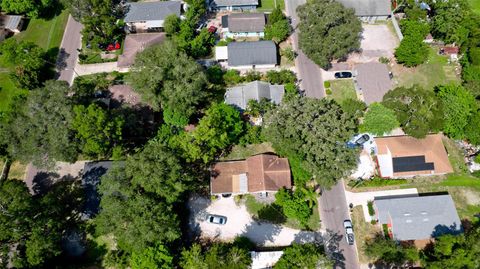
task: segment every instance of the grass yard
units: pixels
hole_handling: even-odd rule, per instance
[[[0,112],[5,112],[9,110],[9,106],[15,97],[23,94],[27,94],[29,92],[26,90],[18,89],[10,78],[9,73],[9,71],[4,70],[0,70]]]
[[[226,156],[222,156],[221,160],[225,161],[232,160],[239,160],[246,159],[246,158],[257,154],[270,152],[274,152],[274,150],[271,145],[270,143],[266,142],[265,143],[259,144],[252,144],[244,146],[236,145],[232,148],[231,152]]]
[[[430,90],[431,90],[437,85],[452,83],[461,83],[460,79],[456,74],[455,68],[458,66],[455,64],[448,64],[448,58],[449,57],[437,54],[437,49],[431,47],[427,62],[414,68],[407,68],[397,64],[393,66],[392,71],[394,75],[394,79],[397,84],[396,86],[404,86],[409,87],[414,84],[418,84]]]
[[[11,165],[8,174],[8,178],[11,179],[15,179],[22,180],[25,178],[25,174],[27,165],[25,164],[23,164],[18,161],[14,161]]]
[[[473,11],[478,14],[480,14],[480,0],[468,0],[468,2],[469,2],[471,6]]]
[[[360,263],[365,264],[372,262],[364,253],[364,249],[366,240],[373,237],[376,233],[381,232],[381,229],[377,226],[365,221],[362,208],[361,206],[357,206],[353,208],[352,217],[352,222],[354,230],[355,235],[355,239],[357,246],[359,257]]]
[[[259,7],[257,7],[257,10],[260,11],[271,11],[276,7],[280,7],[283,11],[285,8],[285,4],[284,0],[260,0],[259,3]]]
[[[339,103],[347,99],[357,99],[357,96],[353,80],[349,79],[337,79],[339,80],[334,80],[330,81],[330,89],[332,93],[329,97],[334,99],[335,100]]]

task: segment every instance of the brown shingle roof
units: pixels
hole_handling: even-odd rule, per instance
[[[389,150],[392,158],[425,155],[425,161],[434,163],[434,174],[440,174],[451,173],[453,170],[448,158],[448,156],[442,141],[442,135],[438,134],[431,134],[422,139],[419,139],[409,136],[377,137],[375,140],[379,154],[388,154]],[[398,172],[394,173],[395,177],[409,176],[421,174],[430,174],[431,171],[413,171],[409,172]]]
[[[225,162],[220,162],[215,164],[212,169],[211,183],[211,194],[230,193],[237,193],[241,192],[241,175],[245,174],[248,180],[248,192],[275,191],[283,187],[291,188],[291,175],[288,160],[287,158],[280,158],[276,155],[263,154],[250,157],[246,160]]]

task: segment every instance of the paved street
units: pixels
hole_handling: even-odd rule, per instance
[[[350,219],[349,210],[346,199],[344,185],[343,181],[341,181],[329,191],[323,191],[323,192],[320,198],[320,215],[322,223],[322,229],[325,229],[327,232],[325,241],[330,242],[326,244],[326,249],[337,261],[336,268],[357,269],[360,267],[356,250],[356,245],[351,246],[347,244],[344,236],[345,232],[343,225],[343,220]]]
[[[298,47],[298,40],[297,25],[299,22],[296,12],[296,8],[300,5],[306,3],[306,0],[285,0],[286,7],[286,11],[287,15],[291,18],[293,26],[295,30],[291,37],[293,40],[293,48],[297,53],[298,55],[295,60],[295,64],[300,82],[300,88],[305,91],[305,95],[308,97],[319,98],[325,97],[325,92],[323,87],[323,83],[321,69],[307,57],[304,54]]]
[[[58,80],[62,80],[66,81],[71,85],[73,82],[75,75],[75,70],[74,69],[77,63],[78,55],[79,53],[77,49],[81,49],[81,31],[83,26],[69,15],[67,24],[60,47],[59,55],[57,61],[57,69],[59,73]]]

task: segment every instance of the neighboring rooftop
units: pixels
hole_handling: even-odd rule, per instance
[[[258,0],[212,0],[210,1],[210,5],[212,5],[218,7],[241,6],[256,6],[259,4]]]
[[[360,64],[355,67],[356,73],[356,84],[363,94],[364,100],[367,105],[368,105],[374,102],[381,102],[384,96],[392,87],[392,82],[389,75],[389,70],[385,64],[377,63],[363,63],[365,64]]]
[[[154,2],[131,2],[127,3],[128,9],[124,21],[128,23],[131,22],[156,21],[156,20],[163,21],[168,15],[175,14],[180,17],[181,11],[181,1],[156,1]]]
[[[356,16],[389,16],[391,13],[391,2],[388,0],[336,0],[348,8],[354,8]]]
[[[0,15],[0,28],[4,28],[8,30],[13,31],[15,32],[20,30],[22,20],[22,16],[18,15]]]
[[[263,32],[265,27],[266,21],[264,13],[234,13],[227,16],[227,26],[222,27],[228,27],[229,32]],[[223,17],[222,20],[223,22]]]
[[[453,170],[448,158],[448,156],[442,141],[442,135],[438,134],[431,134],[422,139],[418,139],[410,136],[401,136],[379,137],[375,138],[375,142],[377,147],[377,158],[380,169],[380,172],[383,177],[396,177],[422,175],[451,173]]]
[[[260,101],[263,97],[270,100],[276,104],[280,104],[284,94],[284,85],[272,85],[266,82],[258,81],[254,81],[243,85],[234,87],[227,89],[225,96],[225,103],[235,106],[243,110],[246,109],[249,100],[255,100]]]
[[[269,154],[262,154],[250,157],[245,160],[222,162],[218,162],[213,166],[211,171],[212,175],[210,183],[212,194],[232,193],[235,194],[260,192],[269,191],[278,191],[281,187],[291,188],[291,174],[288,159]]]
[[[432,238],[445,234],[457,234],[462,232],[461,222],[458,215],[453,201],[450,195],[435,195],[433,196],[407,197],[399,198],[375,198],[374,203],[378,216],[379,222],[383,224],[390,224],[394,239],[402,241],[413,240],[420,240]]]
[[[126,35],[125,41],[123,46],[124,46],[122,55],[118,56],[118,67],[128,67],[132,65],[135,60],[136,54],[142,51],[146,48],[153,45],[162,43],[165,39],[165,33],[142,33],[140,34],[130,34]]]
[[[278,62],[276,46],[274,42],[270,41],[257,41],[255,42],[232,42],[228,44],[228,66],[262,65],[276,65]]]

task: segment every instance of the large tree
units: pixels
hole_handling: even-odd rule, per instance
[[[383,98],[383,105],[395,112],[396,117],[405,133],[417,138],[423,138],[430,132],[436,132],[442,129],[443,123],[443,103],[438,99],[433,91],[425,90],[420,85],[415,85],[409,88],[403,87],[399,87],[387,93]]]
[[[250,268],[251,260],[249,250],[233,244],[216,243],[203,251],[202,250],[201,246],[197,244],[193,244],[190,249],[182,251],[180,266],[185,269],[207,269],[214,268],[245,269]]]
[[[130,260],[130,264],[132,269],[169,269],[173,268],[173,256],[165,246],[158,243],[155,247],[149,247],[140,251],[140,250],[134,251]]]
[[[344,58],[351,52],[360,48],[360,34],[362,30],[361,24],[359,20],[355,15],[353,9],[347,9],[339,2],[332,0],[312,0],[297,8],[297,12],[300,19],[299,30],[299,46],[305,54],[317,64],[323,68],[329,68],[331,60]]]
[[[311,243],[303,244],[298,244],[294,243],[294,244],[286,248],[282,256],[278,261],[273,268],[276,269],[281,269],[300,268],[304,269],[327,268],[331,268],[333,264],[332,260],[328,259],[323,252],[323,247]]]
[[[140,188],[133,186],[131,182],[131,178],[125,173],[125,169],[120,166],[115,166],[103,177],[99,186],[99,192],[101,196],[101,200],[100,204],[101,210],[95,220],[97,232],[104,235],[111,234],[114,236],[119,248],[131,254],[135,251],[141,250],[153,245],[158,244],[171,242],[179,238],[181,234],[180,229],[180,225],[177,216],[172,210],[172,206],[154,194],[146,193]]]
[[[74,141],[74,133],[71,127],[73,116],[72,102],[68,95],[69,89],[67,83],[62,81],[47,81],[44,87],[31,91],[26,100],[18,100],[21,102],[12,114],[7,117],[8,121],[2,125],[2,136],[8,143],[8,151],[11,156],[26,163],[31,162],[39,166],[47,166],[52,164],[56,161],[75,161],[77,154],[77,150]]]
[[[369,107],[366,113],[360,128],[361,132],[366,132],[381,136],[391,131],[396,128],[400,125],[395,115],[394,111],[386,107],[379,103],[372,103]]]
[[[307,98],[291,98],[282,103],[278,108],[267,113],[264,122],[264,137],[271,142],[277,153],[286,156],[290,159],[299,161],[301,168],[309,172],[314,176],[318,183],[325,187],[330,187],[339,179],[348,174],[356,166],[357,152],[346,147],[346,143],[355,132],[356,124],[354,117],[350,114],[344,113],[341,108],[335,101],[323,99],[322,100]]]
[[[416,66],[423,63],[427,60],[429,53],[429,47],[423,41],[426,36],[430,30],[428,24],[421,22],[410,20],[406,20],[401,24],[404,37],[400,44],[395,51],[395,55],[398,62],[403,64],[408,67]]]
[[[279,43],[285,40],[288,36],[290,32],[291,28],[289,23],[286,17],[280,8],[275,8],[269,16],[267,25],[265,27],[265,37],[266,39],[274,41],[275,43]]]
[[[206,93],[207,79],[201,67],[194,61],[181,51],[171,42],[167,42],[159,46],[155,46],[148,48],[137,56],[135,63],[131,70],[130,78],[134,89],[141,94],[143,99],[154,107],[153,108],[158,110],[162,108],[164,112],[164,119],[166,122],[174,125],[183,126],[187,124],[190,117],[196,112],[199,105],[205,101]]]
[[[449,136],[455,139],[461,139],[465,137],[465,127],[469,124],[470,118],[478,110],[478,105],[476,104],[474,96],[461,86],[451,84],[453,85],[439,86],[437,94],[443,103],[444,111],[444,132]]]
[[[223,103],[215,104],[207,110],[205,115],[193,131],[185,134],[180,139],[181,145],[190,161],[202,160],[204,163],[208,163],[213,160],[221,152],[237,142],[244,130],[244,123],[241,118],[239,112],[231,106]]]
[[[450,0],[448,1],[436,1],[432,3],[433,15],[431,20],[432,30],[432,34],[437,38],[449,43],[454,43],[461,44],[467,41],[469,33],[469,18],[471,10],[469,4],[466,0]]]
[[[377,267],[384,268],[401,267],[401,268],[413,265],[417,261],[419,260],[419,254],[416,248],[411,246],[400,245],[395,241],[389,238],[385,238],[382,234],[377,234],[374,238],[367,240],[364,249],[366,255],[371,258],[375,260],[375,264]]]
[[[48,11],[54,8],[56,1],[50,0],[2,0],[0,2],[1,10],[8,13],[13,14],[25,14],[30,17],[33,18],[39,17]]]

